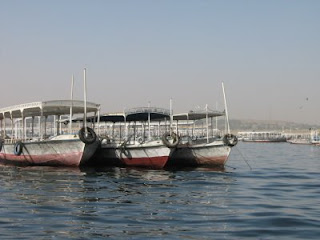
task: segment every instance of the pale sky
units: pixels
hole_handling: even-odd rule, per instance
[[[320,124],[320,6],[320,0],[267,0],[263,1],[243,0],[200,1],[176,0],[116,0],[112,1],[104,0],[0,0],[0,27],[1,31],[0,46],[0,108],[28,102],[70,98],[71,76],[75,75],[75,85],[74,94],[76,99],[83,99],[83,68],[87,67],[87,78],[88,100],[102,105],[103,112],[121,111],[126,108],[151,105],[160,107],[169,108],[169,99],[173,98],[174,113],[184,112],[199,106],[203,108],[207,103],[212,108],[223,109],[221,82],[224,82],[227,95],[229,115],[231,119],[281,120],[315,124]]]

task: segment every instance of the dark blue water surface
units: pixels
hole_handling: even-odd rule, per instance
[[[286,143],[239,143],[233,150],[224,172],[208,168],[153,170],[125,168],[82,169],[43,167],[22,167],[0,166],[0,239],[177,239],[320,239],[320,147],[304,145],[293,145]]]

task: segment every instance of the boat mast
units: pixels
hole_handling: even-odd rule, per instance
[[[98,113],[97,117],[97,121],[98,131],[98,135],[100,135],[100,104],[98,108],[98,111],[97,115]]]
[[[209,130],[208,115],[208,104],[206,104],[206,129],[207,143],[209,143]]]
[[[172,134],[172,127],[173,117],[172,102],[172,98],[170,98],[170,137]]]
[[[84,68],[84,122],[85,134],[87,137],[87,99],[86,84],[86,68]]]
[[[216,123],[216,127],[215,127],[217,132],[218,128],[218,117],[215,118]],[[218,111],[218,102],[216,102],[216,111]]]
[[[222,87],[224,99],[225,111],[226,120],[227,124],[227,133],[230,134],[230,129],[229,120],[227,106],[226,96],[224,87],[224,83],[222,81]]]
[[[71,100],[70,113],[69,122],[70,120],[69,130],[69,134],[72,134],[72,123],[73,107],[73,96],[74,80],[74,75],[72,75],[71,88]]]
[[[150,127],[151,121],[151,117],[150,114],[151,116],[150,110],[151,112],[150,108],[151,104],[149,100],[148,105],[148,139],[150,142],[151,138],[151,131]]]

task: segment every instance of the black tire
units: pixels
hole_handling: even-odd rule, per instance
[[[0,139],[0,153],[2,151],[3,145],[3,141],[4,140]]]
[[[85,129],[84,127],[80,129],[78,134],[81,141],[85,143],[86,144],[91,144],[95,142],[97,137],[93,129],[88,127],[87,128],[87,136],[86,133]]]
[[[141,137],[140,136],[137,140],[139,144],[143,144],[145,142],[143,138]]]
[[[120,145],[120,152],[121,156],[123,153],[127,158],[129,156],[129,152],[127,148],[124,146],[121,147]]]
[[[20,156],[22,153],[23,147],[23,143],[20,141],[19,141],[15,143],[14,148],[14,153],[16,156]]]
[[[179,136],[175,133],[173,131],[171,135],[169,132],[166,132],[162,137],[162,141],[164,144],[165,145],[169,148],[176,148],[180,141],[180,140]],[[172,144],[168,139],[168,137],[171,137],[173,140]]]
[[[223,140],[224,144],[226,144],[228,146],[232,147],[236,145],[237,145],[238,141],[238,137],[237,139],[236,135],[230,134],[226,134],[225,136],[224,134]]]

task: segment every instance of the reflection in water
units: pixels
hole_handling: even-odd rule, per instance
[[[80,238],[105,237],[118,237],[124,234],[128,236],[138,236],[142,234],[148,236],[164,236],[173,231],[187,231],[189,225],[194,222],[205,221],[215,216],[208,215],[208,206],[214,206],[223,209],[227,203],[226,194],[228,190],[228,185],[232,182],[229,176],[207,169],[184,171],[181,176],[181,170],[166,171],[162,170],[151,170],[131,168],[106,168],[102,169],[86,168],[82,169],[43,167],[17,167],[1,166],[1,193],[7,197],[1,200],[3,206],[7,206],[8,210],[2,209],[2,221],[6,227],[11,226],[18,232],[24,233],[25,237],[32,237],[36,231],[39,237],[47,236]],[[211,180],[205,175],[207,171],[215,176],[218,183],[208,184]],[[191,219],[192,212],[197,212]],[[205,184],[205,191],[202,190]]]
[[[278,238],[295,239],[317,239],[319,234],[319,221],[320,211],[318,207],[319,186],[320,148],[315,147],[267,144],[237,144],[252,167],[252,172],[236,152],[232,152],[228,164],[233,168],[219,169],[206,168],[153,170],[133,168],[85,168],[23,167],[0,166],[0,224],[1,238],[6,239],[93,239],[108,238],[117,239],[140,238],[177,239],[274,239]]]

